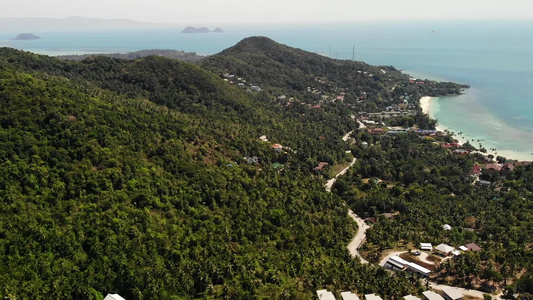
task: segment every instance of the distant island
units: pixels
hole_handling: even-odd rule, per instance
[[[219,27],[215,28],[212,32],[217,33],[223,33],[224,31]]]
[[[37,36],[30,33],[24,33],[20,34],[12,40],[32,40],[39,39],[41,38]]]
[[[195,27],[188,26],[181,32],[184,33],[210,33],[210,30],[208,28],[204,27],[197,28]]]

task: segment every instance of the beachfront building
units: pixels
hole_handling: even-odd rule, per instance
[[[426,291],[422,293],[427,300],[446,300],[443,297],[436,293],[431,291]]]
[[[343,300],[360,300],[358,296],[351,292],[347,291],[345,292],[341,292],[341,296]]]
[[[486,165],[485,166],[483,169],[484,172],[490,174],[500,173],[502,167],[499,164],[495,163],[491,163]]]
[[[336,300],[334,295],[333,294],[333,293],[326,290],[317,290],[316,292],[319,300]]]

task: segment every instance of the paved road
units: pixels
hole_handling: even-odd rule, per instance
[[[366,238],[366,231],[370,228],[365,222],[350,209],[349,208],[348,214],[358,225],[358,230],[356,234],[348,245],[347,247],[351,256],[354,257],[359,257],[361,262],[365,264],[370,263],[359,254],[358,250]],[[484,292],[476,290],[466,289],[457,287],[447,286],[460,292],[464,295],[467,295],[483,299]],[[333,178],[326,182],[326,190],[330,192],[333,185],[336,181],[338,177],[344,175],[351,166],[358,160],[354,158],[348,167],[342,170]],[[383,266],[390,257],[403,253],[408,251],[396,251],[390,253],[380,261],[379,265]],[[440,285],[434,282],[429,282],[429,286],[433,289],[437,289],[442,290],[442,287],[446,287],[446,285]],[[346,134],[342,139],[346,142],[353,131]],[[492,295],[492,299],[501,299],[502,293],[496,295]],[[424,256],[422,260],[432,263],[434,263],[426,260],[427,254],[423,252]],[[361,122],[359,120],[360,128],[365,128],[366,126]]]
[[[358,226],[358,230],[356,234],[348,245],[347,247],[352,258],[359,257],[361,262],[365,264],[370,263],[366,260],[359,254],[358,249],[366,239],[366,231],[369,227],[365,222],[350,209],[348,211],[348,215],[356,222]]]
[[[355,131],[351,131],[349,132],[344,136],[343,136],[342,140],[346,142],[350,137],[350,135]]]
[[[343,175],[347,172],[349,168],[353,166],[357,159],[355,158],[353,158],[353,159],[349,166],[348,166],[342,170],[333,178],[327,181],[325,187],[326,187],[326,191],[331,192],[331,189],[338,177]]]

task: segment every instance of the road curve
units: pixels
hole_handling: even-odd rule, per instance
[[[353,258],[358,257],[360,258],[361,263],[366,264],[370,263],[359,254],[358,249],[366,239],[366,231],[369,227],[365,222],[350,209],[348,211],[348,215],[356,222],[358,226],[358,230],[356,234],[348,245],[347,247],[350,254]]]
[[[358,249],[366,239],[366,232],[370,227],[357,215],[350,209],[348,209],[348,216],[354,220],[358,226],[358,230],[356,234],[348,245],[347,247],[352,258],[359,257],[362,264],[366,264],[370,263],[359,254]],[[442,290],[443,287],[448,287],[458,291],[465,295],[483,299],[484,297],[484,293],[480,291],[476,290],[440,285],[434,282],[429,282],[430,287],[433,289],[437,289]],[[356,162],[357,158],[353,158],[352,163],[335,175],[335,177],[327,181],[325,187],[327,192],[331,192],[331,189],[338,177],[344,175],[348,170]],[[379,265],[383,266],[390,257],[403,253],[408,251],[396,251],[390,253],[380,261]],[[346,134],[342,139],[346,142],[353,131]],[[491,295],[493,299],[501,299],[502,293],[495,295]],[[365,128],[366,126],[361,122],[359,120],[360,128]]]
[[[353,158],[353,159],[349,166],[348,166],[335,175],[335,177],[327,181],[325,186],[327,192],[331,192],[331,189],[338,177],[343,175],[347,172],[349,168],[353,166],[357,159],[355,158]]]

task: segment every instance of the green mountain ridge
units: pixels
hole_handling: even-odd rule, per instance
[[[127,299],[192,299],[196,298],[265,299],[308,299],[314,297],[314,290],[329,287],[336,290],[353,290],[396,298],[419,291],[420,283],[411,283],[405,276],[389,273],[376,266],[363,265],[349,256],[346,246],[357,227],[346,216],[347,210],[341,197],[324,191],[323,182],[333,173],[325,172],[319,177],[313,170],[319,162],[327,161],[332,169],[345,165],[360,148],[341,140],[341,136],[359,126],[351,116],[366,108],[383,109],[408,91],[415,98],[427,88],[408,84],[409,78],[390,68],[373,67],[359,62],[338,61],[278,44],[266,38],[250,38],[195,65],[160,57],[126,60],[104,57],[91,57],[79,62],[65,61],[6,48],[0,48],[0,213],[0,295],[9,298],[100,299],[107,293],[118,293]],[[252,92],[223,80],[222,75],[227,71],[260,83],[264,91]],[[346,91],[346,100],[327,101],[307,92],[308,83],[330,96]],[[460,85],[429,82],[425,85],[454,94]],[[284,92],[302,100],[289,104],[276,98]],[[288,148],[281,152],[272,151],[272,143],[280,143]],[[259,164],[247,164],[244,156],[258,156]],[[372,103],[360,103],[363,90]],[[270,142],[258,140],[265,133]],[[375,72],[373,78],[362,72]],[[273,168],[273,164],[283,165],[282,169]]]

